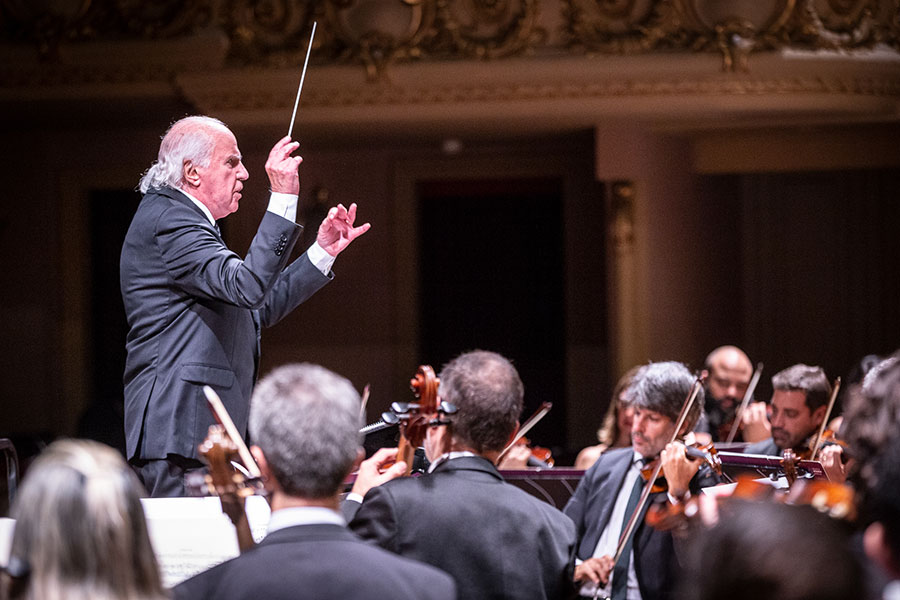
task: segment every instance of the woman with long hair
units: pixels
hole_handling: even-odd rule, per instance
[[[15,500],[12,512],[16,522],[9,563],[5,577],[6,597],[13,599],[42,600],[154,600],[165,598],[156,559],[152,549],[140,499],[145,492],[131,469],[114,449],[95,442],[66,440],[53,443],[30,467]]]

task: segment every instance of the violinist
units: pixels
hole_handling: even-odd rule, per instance
[[[572,522],[559,510],[504,481],[494,462],[515,436],[523,403],[524,387],[514,366],[504,357],[492,352],[473,351],[453,359],[440,371],[439,400],[453,404],[458,411],[448,417],[450,422],[428,428],[424,444],[431,466],[426,476],[394,479],[368,491],[350,526],[358,535],[388,550],[438,566],[455,577],[461,599],[513,598],[527,600],[566,598],[573,594],[572,569],[576,534]]]
[[[753,367],[746,353],[736,346],[727,345],[716,348],[706,358],[704,371],[706,375],[704,411],[696,430],[710,435],[713,442],[721,442],[726,440],[753,375]],[[770,428],[766,415],[766,407],[764,402],[752,402],[741,417],[741,427],[735,439],[750,443],[760,441],[770,437]]]
[[[659,531],[643,523],[641,509],[630,547],[627,543],[617,563],[613,562],[621,534],[635,510],[636,499],[645,485],[641,472],[647,461],[662,459],[662,468],[669,491],[650,495],[651,502],[679,501],[689,495],[698,493],[700,488],[718,483],[705,468],[700,472],[699,463],[688,461],[681,443],[669,443],[675,436],[676,424],[687,397],[692,396],[696,380],[683,364],[675,362],[650,363],[638,371],[629,389],[628,399],[634,410],[630,447],[606,451],[585,474],[564,511],[575,523],[578,535],[576,580],[584,584],[580,592],[583,596],[594,597],[597,585],[610,585],[613,600],[637,599],[652,600],[670,598],[674,588],[675,547],[671,533]],[[702,390],[697,385],[697,396],[679,432],[683,436],[693,428],[700,413]]]
[[[174,590],[175,599],[256,599],[279,600],[301,596],[322,599],[346,599],[391,598],[449,600],[455,598],[455,586],[449,575],[427,565],[395,555],[362,542],[348,530],[337,506],[344,479],[364,455],[360,446],[360,398],[349,381],[321,367],[308,364],[281,366],[259,382],[253,393],[249,419],[250,432],[257,445],[251,448],[269,491],[272,513],[265,538],[252,550],[181,583]]]
[[[773,393],[771,401],[771,419],[772,437],[745,447],[745,453],[775,456],[782,456],[784,449],[792,449],[797,453],[808,447],[810,438],[815,435],[826,414],[831,387],[825,374],[821,367],[802,364],[796,364],[772,376]]]

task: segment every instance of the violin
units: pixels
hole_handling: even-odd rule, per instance
[[[411,474],[415,450],[423,444],[429,427],[452,424],[447,417],[457,412],[457,408],[450,403],[439,400],[438,393],[440,381],[430,365],[421,365],[409,383],[417,402],[392,402],[390,411],[383,414],[382,419],[385,423],[392,422],[399,424],[400,440],[399,438],[397,460],[407,464],[405,476]],[[386,464],[383,468],[388,468],[391,464]]]
[[[496,461],[498,465],[502,462],[505,456],[513,446],[522,445],[522,444],[529,445],[529,441],[523,436],[533,427],[552,409],[552,403],[548,402],[543,402],[536,412],[533,414],[522,424],[513,440],[508,445],[498,456]],[[528,461],[528,466],[551,467],[554,465],[550,452],[547,448],[534,447]]]
[[[211,425],[207,437],[198,449],[200,456],[209,466],[209,473],[206,478],[207,488],[211,494],[219,497],[223,511],[235,525],[239,548],[242,553],[256,546],[254,541],[245,509],[245,501],[247,497],[254,494],[254,490],[248,483],[243,474],[233,468],[230,461],[239,455],[237,447],[221,425]]]
[[[702,461],[710,466],[713,471],[720,477],[725,477],[722,471],[722,466],[721,461],[717,460],[718,452],[712,443],[705,445],[695,443],[685,445],[685,451],[689,460]],[[668,492],[668,484],[665,478],[661,473],[661,457],[658,457],[641,470],[641,475],[644,480],[649,482],[655,471],[657,475],[655,480],[654,478],[650,493]]]
[[[523,446],[528,448],[530,452],[527,461],[527,466],[548,468],[555,465],[551,450],[540,446],[532,445],[530,440],[523,436],[512,445],[517,446]]]
[[[235,526],[240,551],[243,552],[255,546],[254,541],[245,509],[245,501],[248,496],[264,492],[260,470],[238,432],[219,397],[211,387],[205,385],[203,389],[211,410],[218,423],[209,427],[207,438],[198,447],[199,456],[209,465],[209,472],[204,478],[206,490],[212,495],[218,496],[222,505],[222,509]],[[248,476],[233,467],[233,461],[239,458],[244,463]]]
[[[798,506],[809,506],[833,518],[852,522],[857,517],[857,503],[852,488],[846,485],[828,481],[802,479],[785,491],[763,483],[750,476],[741,476],[737,481],[735,486],[731,492],[717,495],[695,496],[684,502],[677,504],[657,504],[649,507],[645,519],[648,525],[660,531],[683,532],[699,522],[710,526],[717,518],[722,518],[718,503],[732,499],[750,501],[769,501]]]

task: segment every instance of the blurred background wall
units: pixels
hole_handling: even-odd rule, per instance
[[[555,408],[529,436],[565,460],[593,440],[616,378],[631,366],[650,360],[681,360],[698,369],[709,350],[730,342],[766,364],[766,376],[797,362],[823,365],[830,377],[845,374],[862,355],[900,348],[900,203],[900,20],[897,0],[730,0],[369,0],[165,0],[0,0],[0,153],[5,194],[0,202],[0,340],[0,436],[16,438],[23,447],[61,435],[83,435],[120,445],[125,325],[118,285],[120,243],[140,197],[134,187],[155,157],[160,137],[171,122],[190,113],[222,118],[235,132],[251,175],[241,209],[223,222],[227,242],[244,253],[265,208],[267,183],[263,166],[270,145],[286,133],[313,21],[318,28],[293,134],[301,143],[301,220],[307,224],[304,249],[328,205],[354,202],[373,229],[337,259],[335,281],[263,337],[263,372],[288,361],[318,362],[349,377],[359,389],[371,383],[370,421],[395,400],[408,398],[408,381],[420,363],[439,365],[468,348],[495,349],[516,361],[526,385],[526,417],[544,400]]]

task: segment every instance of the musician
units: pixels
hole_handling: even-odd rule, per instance
[[[612,400],[600,428],[597,432],[599,444],[582,449],[577,456],[574,467],[578,469],[589,469],[602,453],[612,448],[627,447],[631,445],[631,429],[633,421],[633,409],[627,401],[627,391],[629,386],[640,366],[635,366],[628,370],[618,381],[613,391]]]
[[[291,156],[299,144],[285,137],[273,146],[266,165],[271,191],[268,207],[244,261],[226,247],[217,222],[238,209],[247,175],[234,134],[219,120],[194,115],[174,123],[163,137],[157,160],[141,178],[142,199],[125,238],[120,259],[120,283],[128,325],[126,370],[124,375],[126,455],[152,496],[184,496],[184,475],[201,466],[196,453],[212,422],[201,388],[208,384],[216,390],[242,435],[246,432],[249,397],[258,373],[260,328],[274,325],[334,277],[331,268],[335,257],[370,226],[354,227],[356,208],[333,207],[319,228],[316,241],[306,253],[288,266],[289,257],[302,228],[295,222],[301,157]]]
[[[96,442],[81,440],[64,440],[52,443],[31,465],[15,500],[11,515],[16,521],[7,570],[0,592],[0,598],[47,599],[51,598],[112,600],[116,599],[161,600],[166,597],[147,528],[141,501],[144,491],[136,476],[117,451]]]
[[[360,398],[349,381],[317,365],[303,364],[280,367],[261,380],[253,393],[249,427],[256,444],[251,449],[271,493],[272,514],[265,539],[250,551],[190,579],[175,588],[175,598],[189,600],[216,599],[274,600],[305,597],[323,600],[384,598],[449,600],[456,597],[452,578],[435,568],[398,556],[365,543],[348,531],[339,512],[339,493],[347,476],[363,455],[360,445]]]
[[[637,599],[652,600],[670,598],[675,587],[674,567],[675,549],[671,533],[656,530],[643,523],[643,509],[639,514],[632,545],[625,547],[617,564],[613,562],[621,533],[634,511],[636,496],[645,485],[640,473],[645,461],[660,458],[669,493],[651,494],[651,501],[680,501],[692,494],[698,493],[701,487],[717,483],[707,469],[699,470],[699,463],[687,460],[684,446],[677,442],[669,444],[675,433],[676,422],[696,380],[682,363],[662,362],[645,365],[637,372],[628,392],[628,399],[634,410],[631,447],[607,451],[586,473],[563,511],[575,521],[578,536],[576,580],[583,583],[580,594],[592,598],[597,584],[607,585],[612,574],[612,600]],[[701,389],[680,431],[681,436],[692,430],[699,415],[703,398]]]
[[[564,598],[574,593],[572,580],[575,534],[572,522],[558,510],[504,481],[494,465],[500,453],[514,439],[523,402],[523,385],[512,363],[494,352],[472,351],[453,359],[440,373],[439,399],[454,404],[458,410],[450,425],[429,428],[425,442],[426,455],[431,462],[430,472],[422,477],[395,479],[368,491],[350,527],[362,537],[399,554],[438,566],[455,577],[460,599],[514,598],[518,600]]]
[[[773,393],[771,401],[771,417],[772,437],[745,447],[745,453],[775,456],[781,456],[785,449],[792,449],[798,452],[808,447],[810,438],[817,432],[825,416],[831,388],[822,367],[796,364],[772,376]]]
[[[706,357],[704,373],[706,375],[704,413],[695,429],[699,432],[709,433],[713,442],[725,441],[752,378],[753,367],[746,353],[736,346],[728,345],[716,348]],[[743,426],[735,439],[747,442],[756,442],[768,438],[771,434],[764,402],[751,402],[742,416]]]

